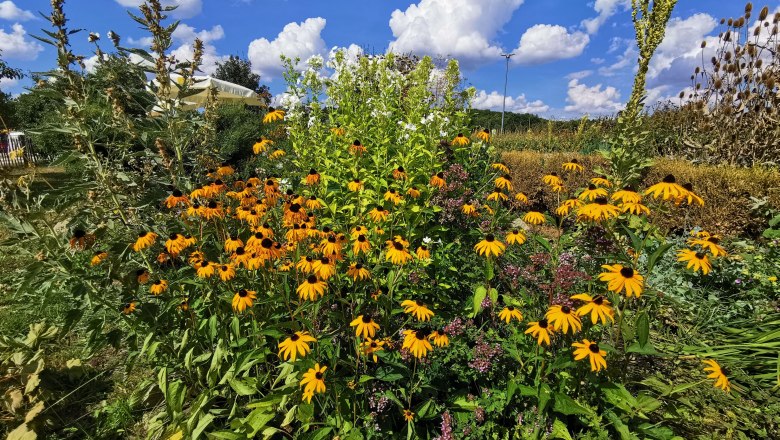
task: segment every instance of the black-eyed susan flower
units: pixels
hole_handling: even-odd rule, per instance
[[[495,212],[489,205],[485,204],[486,205],[482,205],[482,209],[490,215],[495,215]]]
[[[233,310],[240,313],[253,306],[253,301],[257,298],[256,292],[251,290],[242,289],[235,293],[233,298],[232,303]]]
[[[588,358],[591,366],[591,371],[596,372],[600,371],[602,369],[606,369],[607,365],[605,358],[607,351],[601,350],[596,342],[589,341],[588,339],[583,339],[582,342],[576,342],[572,343],[572,347],[574,347],[574,359],[578,361]]]
[[[415,413],[409,409],[404,409],[403,412],[403,416],[406,422],[413,422],[415,417]]]
[[[429,249],[425,244],[419,246],[416,250],[416,255],[418,259],[422,260],[426,260],[430,259],[431,255],[431,253]]]
[[[274,160],[279,159],[285,156],[286,156],[286,152],[284,150],[280,149],[276,149],[268,155],[268,159]]]
[[[609,204],[606,197],[598,197],[592,201],[594,202],[584,205],[577,209],[577,214],[579,218],[597,222],[611,219],[619,216],[620,210],[617,206]]]
[[[700,252],[690,249],[682,249],[677,252],[678,257],[676,261],[687,263],[686,269],[691,269],[695,272],[701,271],[703,275],[707,275],[711,270],[711,263],[706,253]]]
[[[342,136],[346,133],[345,129],[338,124],[336,126],[331,128],[330,130],[334,135],[338,136]]]
[[[490,166],[494,169],[504,174],[509,174],[510,172],[509,168],[504,164],[502,163],[494,163]]]
[[[663,178],[661,182],[653,185],[643,192],[646,195],[652,195],[653,198],[661,198],[664,200],[675,199],[682,196],[685,196],[687,192],[683,187],[676,183],[676,178],[670,174]]]
[[[555,211],[557,215],[562,217],[566,216],[574,209],[578,208],[582,206],[582,202],[578,199],[568,199],[563,201],[559,207]]]
[[[434,316],[434,312],[428,308],[422,301],[418,300],[414,301],[410,300],[405,300],[400,304],[404,308],[404,312],[413,316],[420,321],[427,321]]]
[[[505,175],[499,177],[495,179],[495,186],[498,188],[505,189],[508,191],[512,191],[513,189],[511,176],[509,174],[505,174]]]
[[[108,253],[104,251],[98,250],[99,251],[95,251],[91,259],[90,263],[92,266],[96,266],[100,264],[108,258]]]
[[[629,202],[627,203],[623,203],[620,205],[618,207],[622,213],[630,213],[637,216],[642,215],[650,215],[650,209],[646,206],[640,203],[635,203]]]
[[[205,260],[205,255],[202,251],[198,250],[196,250],[189,254],[188,261],[189,263],[194,266],[199,262]]]
[[[406,330],[403,332],[404,338],[402,348],[406,349],[418,359],[427,356],[428,352],[433,349],[428,339],[428,333],[423,330]]]
[[[394,189],[391,188],[384,193],[384,200],[392,202],[395,206],[401,203],[402,199],[401,195]]]
[[[623,204],[630,203],[640,203],[642,200],[642,196],[634,190],[634,188],[630,186],[626,186],[611,195],[611,199],[614,201],[618,201]]]
[[[380,206],[376,206],[371,210],[370,210],[368,214],[372,221],[377,222],[382,222],[386,220],[390,214],[389,211]]]
[[[603,187],[610,188],[612,187],[612,183],[605,177],[607,176],[599,175],[601,176],[597,176],[590,179],[591,184],[595,184],[594,185]]]
[[[529,328],[523,333],[527,334],[531,334],[531,336],[537,339],[538,346],[544,343],[549,346],[550,344],[550,337],[554,331],[551,326],[546,319],[542,319],[537,322],[529,322],[528,325]]]
[[[579,199],[582,200],[594,201],[597,198],[602,197],[606,198],[608,194],[606,189],[597,186],[593,184],[591,184],[579,194]]]
[[[200,278],[209,278],[215,274],[215,263],[209,262],[205,260],[200,260],[202,261],[197,262],[194,266],[196,270],[196,275]]]
[[[285,112],[280,109],[276,109],[273,107],[268,107],[268,111],[263,118],[263,123],[269,123],[281,120],[283,120],[285,116]]]
[[[701,246],[705,251],[709,251],[713,257],[717,257],[724,256],[728,254],[724,247],[720,246],[720,237],[716,235],[712,235],[706,232],[702,231],[698,236],[688,240],[688,243],[693,246]]]
[[[521,245],[526,242],[526,237],[524,233],[518,229],[514,229],[507,233],[506,238],[507,244],[512,245],[514,244]]]
[[[171,209],[179,205],[185,206],[189,204],[189,198],[178,189],[174,189],[170,195],[165,199],[165,204],[167,208]]]
[[[686,190],[686,193],[675,199],[675,205],[679,206],[681,203],[686,202],[690,206],[696,204],[700,206],[704,206],[704,200],[699,196],[693,192],[693,185],[690,183],[686,183],[681,186]]]
[[[135,273],[136,277],[136,281],[140,284],[146,284],[149,280],[150,275],[148,270],[144,269],[137,269]]]
[[[122,308],[122,313],[126,315],[132,314],[136,309],[136,305],[138,304],[134,301],[130,301],[132,302],[125,303]]]
[[[366,338],[374,338],[377,332],[380,328],[379,324],[376,323],[370,315],[364,314],[360,315],[350,323],[350,327],[355,327],[356,336]]]
[[[347,187],[349,191],[355,192],[359,191],[363,189],[363,184],[361,180],[359,179],[354,179],[348,183]]]
[[[704,360],[703,362],[707,365],[704,369],[705,372],[709,373],[707,377],[711,379],[715,379],[713,386],[721,389],[726,392],[730,392],[730,382],[728,378],[728,372],[714,360]]]
[[[491,134],[490,136],[490,131],[486,129],[477,132],[476,137],[484,142],[489,142],[490,140]]]
[[[562,186],[563,184],[562,180],[560,178],[557,173],[553,172],[543,176],[542,181],[546,184],[552,187],[558,186]]]
[[[351,277],[355,281],[362,280],[370,278],[370,273],[368,269],[366,269],[362,263],[352,263],[349,267],[347,271],[347,275]]]
[[[367,339],[361,343],[361,350],[364,355],[372,357],[374,362],[377,362],[378,358],[379,357],[375,354],[380,351],[383,351],[385,343],[383,340],[369,338],[365,338]]]
[[[235,252],[235,250],[244,245],[243,241],[236,235],[232,235],[224,242],[224,248],[225,252],[230,253]]]
[[[584,168],[578,161],[579,160],[573,158],[573,159],[569,160],[569,161],[562,164],[562,168],[566,171],[573,172],[581,172],[585,169]]]
[[[84,249],[87,245],[88,242],[94,241],[94,236],[81,229],[76,229],[73,234],[69,241],[70,247],[73,249]]]
[[[371,245],[367,237],[363,234],[359,234],[355,240],[353,244],[353,253],[356,255],[368,252],[371,247]]]
[[[278,344],[278,356],[286,361],[289,360],[293,362],[299,357],[303,357],[311,351],[309,344],[317,341],[307,331],[297,331]]]
[[[404,180],[408,178],[408,175],[403,166],[399,166],[393,170],[392,173],[393,178],[397,180]]]
[[[449,338],[446,333],[442,330],[434,330],[428,335],[428,340],[432,342],[434,346],[441,347],[445,347],[449,345]]]
[[[327,284],[319,279],[316,275],[311,275],[300,285],[299,285],[296,291],[301,299],[315,301],[318,297],[322,297],[327,287]]]
[[[230,176],[234,174],[235,173],[235,169],[231,166],[226,164],[223,164],[217,168],[216,173],[218,176],[223,177]]]
[[[528,204],[529,202],[527,195],[522,192],[517,192],[519,193],[515,194],[515,200],[523,204]]]
[[[268,148],[274,144],[272,140],[261,137],[258,141],[253,144],[253,151],[255,155],[260,154],[268,150]]]
[[[314,394],[320,393],[324,393],[326,389],[324,378],[324,374],[327,366],[316,363],[314,367],[309,369],[303,376],[303,378],[300,383],[300,387],[304,387],[303,399],[310,404]]]
[[[316,185],[320,180],[320,175],[317,171],[316,169],[312,168],[307,175],[304,180],[307,185]]]
[[[218,266],[217,271],[221,280],[224,281],[228,281],[235,278],[236,274],[235,267],[231,264],[222,264]]]
[[[595,298],[586,293],[572,295],[571,299],[581,301],[584,303],[575,312],[581,317],[590,314],[591,320],[594,325],[600,320],[605,325],[607,325],[607,320],[614,321],[614,311],[610,306],[610,302],[603,295],[597,295]]]
[[[429,182],[430,186],[438,188],[442,188],[446,186],[447,184],[444,178],[444,173],[442,172],[438,172],[431,177]]]
[[[419,197],[420,197],[421,193],[415,186],[411,186],[411,187],[407,189],[406,194],[415,199]]]
[[[479,255],[483,255],[487,257],[493,256],[498,257],[505,251],[506,247],[503,243],[496,239],[493,234],[487,234],[484,239],[475,245],[474,248]]]
[[[489,195],[488,193],[487,200],[490,201],[504,201],[508,200],[508,196],[502,192],[501,188],[496,187]]]
[[[336,270],[335,264],[335,260],[336,259],[324,256],[314,261],[313,266],[314,274],[321,280],[326,281],[335,274]],[[333,256],[334,254],[330,254]]]
[[[546,218],[544,214],[538,211],[529,211],[524,215],[523,220],[525,222],[532,225],[540,225],[546,223]]]
[[[354,155],[360,155],[364,154],[367,150],[367,149],[359,140],[355,140],[349,148],[349,152]]]
[[[212,200],[207,204],[201,212],[201,216],[206,220],[210,220],[214,218],[224,218],[224,209],[221,203]]]
[[[168,288],[168,282],[165,280],[156,280],[150,287],[150,292],[154,295],[159,295],[165,292]]]
[[[642,293],[644,282],[644,277],[630,267],[625,267],[620,264],[614,264],[612,265],[601,265],[607,271],[599,274],[598,279],[608,283],[607,288],[611,291],[617,293],[625,292],[627,298],[636,295],[638,298]]]
[[[305,203],[306,207],[310,210],[316,210],[322,208],[322,203],[318,200],[316,196],[312,196],[307,199]]]
[[[295,266],[297,270],[303,273],[313,273],[314,269],[313,265],[315,260],[312,256],[302,256],[298,263]]]
[[[132,246],[134,251],[138,252],[151,246],[155,243],[158,236],[155,232],[147,231],[145,232],[140,232],[136,241]]]
[[[458,133],[454,139],[452,141],[452,145],[457,146],[462,146],[467,145],[471,142],[470,141],[467,137],[462,134],[464,133]]]
[[[246,265],[252,257],[252,253],[243,247],[238,247],[235,251],[229,258],[237,265]]]
[[[188,242],[183,235],[176,233],[172,233],[166,241],[165,243],[165,247],[169,254],[173,256],[177,256],[180,252],[188,246]]]
[[[189,302],[187,298],[183,298],[178,307],[179,310],[184,311],[188,311],[190,306],[189,307]]]
[[[461,210],[464,215],[471,216],[475,216],[479,215],[477,211],[477,207],[472,204],[467,203],[467,204],[462,205]]]
[[[409,243],[400,236],[395,236],[393,240],[389,240],[386,242],[387,246],[386,253],[386,261],[389,261],[393,264],[402,265],[413,259],[407,248]]]
[[[335,234],[330,234],[327,238],[323,239],[320,244],[320,251],[324,255],[328,255],[340,253],[342,249],[342,245],[337,238]]]
[[[554,330],[557,331],[562,330],[564,334],[568,333],[570,328],[572,332],[580,331],[582,326],[580,318],[568,305],[553,305],[548,310],[545,317]]]
[[[498,315],[499,318],[509,324],[512,319],[516,319],[518,321],[522,321],[523,317],[522,313],[519,310],[512,306],[507,306],[501,310]]]

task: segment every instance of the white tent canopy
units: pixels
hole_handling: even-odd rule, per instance
[[[251,106],[262,106],[263,104],[258,94],[250,89],[230,82],[214,78],[210,76],[193,76],[193,83],[188,89],[186,95],[180,99],[181,109],[190,110],[205,107],[211,87],[215,88],[217,92],[217,100],[224,102],[230,102],[241,103]],[[176,83],[182,80],[178,77],[176,80],[172,79],[171,94],[171,98],[178,98],[180,90]],[[159,103],[153,111],[159,111]]]

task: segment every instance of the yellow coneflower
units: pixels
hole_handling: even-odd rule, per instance
[[[416,198],[420,197],[421,193],[416,187],[413,186],[409,188],[406,193],[411,197],[416,199]]]
[[[428,340],[428,334],[423,330],[407,330],[403,331],[404,337],[402,348],[406,349],[418,359],[427,356],[428,352],[433,350],[433,348]]]
[[[393,264],[402,265],[413,259],[407,248],[409,243],[400,236],[395,236],[393,240],[387,240],[386,261],[389,261]]]
[[[281,149],[277,149],[268,155],[269,159],[273,160],[281,158],[285,156],[286,152],[285,151]]]
[[[333,233],[326,238],[321,241],[320,246],[320,251],[323,255],[327,255],[336,254],[340,253],[342,249],[342,245]]]
[[[318,297],[322,297],[327,287],[326,283],[318,279],[316,275],[311,275],[296,289],[297,293],[301,299],[315,301]]]
[[[310,368],[303,376],[303,378],[300,383],[301,388],[305,386],[302,399],[310,403],[315,393],[324,393],[326,390],[324,379],[324,373],[327,368],[327,366],[316,363],[314,368]]]
[[[297,331],[278,344],[278,356],[286,361],[289,360],[293,362],[299,357],[303,357],[311,351],[309,343],[316,342],[315,338],[305,331]]]
[[[244,246],[243,241],[236,235],[232,235],[224,242],[224,248],[225,252],[230,253],[234,252],[238,247]]]
[[[237,265],[246,265],[252,257],[252,253],[243,247],[238,247],[234,253],[229,258]]]
[[[211,200],[204,208],[201,212],[201,216],[206,220],[210,220],[213,218],[223,218],[225,214],[224,209],[221,204],[216,202],[217,201]]]
[[[465,215],[470,216],[475,216],[479,215],[477,211],[477,208],[472,204],[466,204],[462,205],[461,210]]]
[[[403,416],[405,420],[405,421],[410,422],[414,421],[415,413],[409,409],[404,409],[403,412]]]
[[[704,360],[703,362],[708,366],[704,368],[705,372],[709,373],[707,377],[711,379],[716,379],[713,385],[716,388],[720,388],[727,393],[730,392],[730,382],[728,378],[728,372],[722,367],[714,360]]]
[[[195,264],[196,274],[199,278],[209,278],[215,274],[215,264],[207,261],[203,260]]]
[[[403,166],[399,166],[393,170],[392,173],[393,178],[397,180],[404,180],[408,178],[408,174],[406,172],[404,167]]]
[[[428,308],[423,302],[419,300],[415,301],[409,300],[405,300],[400,304],[404,309],[404,313],[410,314],[420,321],[428,321],[434,316],[434,312]]]
[[[612,218],[618,217],[620,213],[620,209],[616,206],[609,204],[606,197],[598,197],[592,201],[594,202],[583,206],[577,209],[577,214],[580,219],[585,219],[598,222],[608,220]]]
[[[355,140],[349,148],[349,152],[354,155],[360,155],[364,154],[367,150],[366,146],[363,145],[359,140]]]
[[[205,260],[205,255],[202,251],[198,250],[194,250],[190,255],[188,259],[189,263],[194,266],[201,261]]]
[[[155,232],[140,232],[136,241],[132,246],[134,251],[138,252],[151,246],[155,243],[158,236]]]
[[[202,205],[198,203],[193,203],[192,205],[188,207],[186,212],[187,216],[192,217],[199,217],[202,215],[203,209]]]
[[[316,196],[310,196],[305,202],[305,206],[310,210],[316,210],[322,208],[323,204],[318,200]]]
[[[490,136],[490,131],[486,129],[477,132],[476,137],[484,142],[489,142],[490,140],[491,134]]]
[[[274,236],[274,232],[273,230],[268,223],[265,223],[261,225],[254,228],[255,233],[256,232],[260,232],[264,237],[273,238]]]
[[[129,302],[124,304],[122,308],[122,313],[126,315],[132,314],[136,309],[136,305],[137,303],[133,301],[134,302]]]
[[[189,309],[189,303],[187,298],[184,298],[180,303],[178,307],[179,310],[184,311],[188,311]]]
[[[506,238],[507,244],[511,245],[514,244],[521,245],[526,242],[526,237],[524,233],[517,229],[515,229],[507,233]]]
[[[401,203],[402,199],[401,195],[394,189],[390,189],[384,193],[384,200],[386,201],[390,201],[395,205],[397,205]]]
[[[570,298],[584,302],[584,304],[577,309],[576,312],[580,317],[590,314],[592,323],[595,325],[600,319],[604,325],[607,325],[607,319],[614,322],[614,311],[610,306],[610,302],[603,295],[597,295],[595,298],[585,292],[580,294],[574,295]]]
[[[434,346],[441,347],[445,347],[449,345],[449,339],[447,335],[444,331],[435,330],[428,336],[428,340],[432,342]]]
[[[165,199],[165,203],[166,207],[170,209],[175,207],[179,205],[189,205],[189,198],[185,195],[178,189],[174,189],[170,195]]]
[[[582,326],[580,318],[568,305],[553,305],[548,310],[545,317],[555,331],[563,330],[564,334],[568,333],[570,328],[573,333],[581,330]]]
[[[108,254],[107,252],[98,250],[93,255],[90,262],[91,266],[95,266],[98,265],[104,261],[108,258]]]
[[[648,188],[644,193],[646,195],[651,195],[656,199],[660,197],[664,200],[674,199],[686,195],[687,191],[683,187],[676,183],[676,178],[670,174],[665,176],[662,181]]]
[[[582,202],[578,199],[568,199],[563,201],[561,205],[555,211],[557,215],[562,217],[566,216],[570,213],[572,209],[578,208],[582,206]]]
[[[581,164],[580,165],[577,159],[572,159],[562,164],[562,168],[566,171],[575,172],[581,172],[585,169],[584,168]]]
[[[268,107],[268,111],[263,118],[263,123],[269,123],[284,119],[285,115],[284,111],[280,109],[276,109],[273,107]]]
[[[418,259],[422,260],[426,260],[430,259],[431,255],[431,253],[427,246],[423,244],[419,246],[416,250],[416,255]]]
[[[622,203],[619,208],[623,214],[627,212],[638,216],[643,214],[646,215],[650,215],[650,209],[646,206],[640,203],[633,203],[629,202],[627,203]]]
[[[564,184],[563,183],[559,176],[554,172],[551,173],[546,175],[542,178],[543,183],[544,183],[552,187],[558,186],[562,186]]]
[[[489,201],[504,201],[508,200],[508,196],[502,192],[500,188],[496,187],[487,197],[488,202]]]
[[[321,281],[326,281],[336,273],[335,263],[334,259],[324,256],[314,261],[313,266],[314,273]]]
[[[217,175],[222,177],[229,176],[233,175],[235,173],[235,169],[231,166],[226,164],[224,164],[217,168],[216,173]]]
[[[630,186],[626,186],[612,194],[611,199],[614,201],[620,201],[622,204],[633,203],[639,204],[642,200],[642,196],[638,193]]]
[[[175,257],[183,250],[188,246],[188,242],[183,235],[176,233],[172,233],[166,241],[165,243],[165,247],[169,254]]]
[[[528,325],[529,328],[523,333],[527,334],[531,334],[531,336],[537,339],[538,346],[546,343],[549,347],[550,343],[550,336],[554,332],[546,319],[542,319],[537,322],[529,322]]]
[[[593,184],[591,184],[579,194],[579,200],[587,200],[592,201],[600,197],[607,197],[608,194],[606,189],[597,186]]]
[[[599,274],[598,279],[608,283],[608,289],[613,292],[618,293],[625,291],[626,296],[630,297],[634,295],[638,297],[641,295],[643,289],[644,277],[629,267],[625,267],[619,263],[612,265],[601,265],[607,272]]]
[[[720,237],[716,235],[712,235],[708,233],[704,232],[701,236],[689,240],[688,243],[693,246],[697,245],[701,247],[705,250],[710,252],[713,257],[717,257],[724,256],[728,254],[724,247],[719,244],[720,240]]]
[[[268,148],[274,144],[272,140],[261,137],[258,141],[253,144],[253,153],[257,155],[267,151]]]
[[[529,211],[524,215],[523,220],[525,222],[532,225],[540,225],[546,223],[546,217],[541,212],[537,211]]]
[[[354,263],[349,266],[347,273],[348,276],[352,277],[353,281],[363,280],[370,278],[370,272],[360,263]]]
[[[232,264],[223,264],[218,266],[218,270],[219,276],[222,281],[228,281],[236,277],[236,273],[235,269]]]
[[[601,187],[611,188],[612,184],[606,177],[602,175],[603,176],[597,176],[590,179],[591,183],[597,186],[603,186]]]
[[[509,174],[510,172],[509,168],[504,164],[502,163],[494,163],[490,166],[494,169],[504,174]]]
[[[507,306],[500,311],[498,315],[499,319],[504,320],[508,325],[512,319],[516,319],[518,321],[522,321],[523,319],[522,313],[519,310],[512,306]]]
[[[232,303],[233,310],[240,313],[253,306],[253,301],[257,298],[256,292],[251,290],[241,289],[235,294],[233,298]]]
[[[337,124],[336,126],[331,128],[330,130],[334,135],[339,136],[343,136],[345,133],[346,132],[344,128]]]
[[[524,204],[528,204],[529,202],[527,195],[521,192],[518,192],[515,196],[515,200],[519,202]]]
[[[319,183],[320,179],[320,175],[315,168],[311,168],[307,176],[305,177],[304,182],[308,185],[315,185]]]
[[[574,355],[574,359],[578,361],[587,358],[589,359],[591,367],[591,371],[596,372],[600,371],[602,369],[606,369],[607,365],[605,358],[607,351],[601,350],[596,342],[592,342],[587,339],[583,339],[582,342],[575,342],[571,344],[575,349],[573,353]]]
[[[360,179],[354,179],[347,184],[347,187],[349,191],[355,192],[359,191],[363,189],[363,184]]]
[[[467,145],[471,142],[470,141],[467,137],[462,134],[464,133],[458,133],[454,139],[452,141],[452,145],[457,146],[462,146]]]
[[[681,186],[686,190],[686,193],[682,195],[675,199],[675,205],[678,206],[684,202],[685,202],[690,206],[694,204],[698,204],[700,206],[704,206],[704,200],[699,196],[693,192],[693,185],[690,183],[686,183]]]
[[[87,234],[87,232],[81,229],[76,229],[73,234],[69,241],[70,247],[73,249],[84,249],[87,245],[88,242],[94,242],[94,235],[90,234]]]
[[[379,324],[374,321],[370,315],[364,314],[365,315],[360,315],[350,323],[350,327],[355,327],[355,332],[357,337],[370,338],[374,338],[377,332],[380,328]]]
[[[474,248],[479,255],[483,255],[489,258],[492,254],[493,256],[498,257],[505,251],[506,247],[503,243],[498,240],[496,240],[494,234],[487,234],[484,239],[475,245]]]
[[[364,234],[359,234],[355,240],[353,244],[353,253],[356,255],[368,252],[371,247],[370,242]]]
[[[708,259],[707,254],[690,249],[682,249],[677,252],[678,256],[677,261],[682,262],[687,262],[686,269],[691,269],[695,272],[701,271],[703,275],[707,275],[711,270],[711,263]]]
[[[156,280],[150,287],[150,291],[153,295],[157,295],[161,294],[167,290],[168,286],[168,282],[165,280]]]
[[[504,175],[499,177],[495,179],[495,186],[498,188],[505,189],[508,191],[512,191],[513,189],[512,183],[511,181],[511,177],[508,173]]]
[[[364,355],[368,356],[372,356],[374,362],[377,362],[378,358],[376,353],[383,350],[385,343],[383,340],[367,338],[361,344],[361,350]]]
[[[438,188],[442,188],[446,186],[447,184],[444,178],[444,173],[442,172],[438,172],[431,177],[429,182],[430,186]]]

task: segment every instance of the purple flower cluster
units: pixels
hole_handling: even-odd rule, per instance
[[[450,337],[454,337],[459,336],[465,331],[465,327],[463,320],[459,317],[457,317],[448,324],[443,328],[444,333]]]
[[[390,402],[388,398],[384,394],[385,390],[381,387],[374,386],[371,390],[372,392],[369,397],[368,402],[374,416],[383,412],[387,407]]]
[[[445,411],[442,415],[441,430],[441,435],[435,438],[437,440],[453,440],[452,430],[453,432],[453,419],[449,411]]]
[[[482,333],[477,339],[476,344],[473,350],[473,360],[467,365],[481,373],[487,373],[491,368],[495,359],[504,353],[499,345],[495,343],[492,344],[486,341]]]
[[[474,414],[476,422],[480,424],[484,422],[486,414],[485,409],[481,407],[477,407],[475,410]]]
[[[440,221],[444,223],[457,225],[461,226],[465,225],[464,218],[460,213],[462,206],[471,196],[473,191],[469,189],[463,190],[463,184],[468,180],[469,176],[468,172],[459,164],[454,164],[444,171],[444,178],[447,183],[445,187],[439,189],[435,196],[432,198],[431,203],[442,208],[442,210],[439,214]]]

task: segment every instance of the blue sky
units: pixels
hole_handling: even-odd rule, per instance
[[[419,0],[413,1],[315,0],[163,0],[181,5],[172,15],[182,20],[172,51],[182,58],[191,53],[191,40],[197,35],[206,41],[205,72],[212,71],[216,62],[231,54],[248,57],[275,95],[285,90],[277,54],[281,53],[306,58],[314,54],[327,55],[332,47],[363,48],[376,53],[395,51],[458,57],[468,84],[479,90],[473,106],[501,110],[505,62],[500,54],[509,50],[516,53],[510,65],[507,104],[508,110],[535,113],[552,119],[616,113],[630,94],[636,55],[630,12],[630,0]],[[714,42],[720,29],[719,18],[740,16],[744,7],[743,0],[679,0],[665,38],[651,66],[648,83],[650,101],[675,96],[689,83],[688,78],[701,59],[700,44],[704,38]],[[48,12],[49,0],[0,0],[0,55],[11,65],[27,71],[45,71],[54,64],[54,51],[32,39],[29,34],[39,34],[44,21],[37,16],[38,11]],[[145,35],[127,15],[142,0],[67,0],[65,7],[73,28],[82,28],[101,34],[103,49],[111,48],[105,34],[111,29],[121,36],[125,46],[143,47]],[[22,93],[30,80],[4,81],[0,85],[1,90],[14,94]],[[92,49],[85,33],[74,36],[75,51],[90,57]],[[780,10],[780,0],[765,2],[771,9]]]

